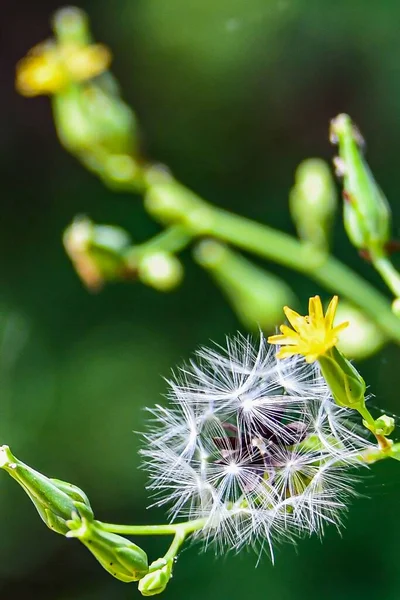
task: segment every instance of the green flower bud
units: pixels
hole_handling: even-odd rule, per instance
[[[173,290],[181,283],[183,276],[183,268],[181,263],[177,257],[171,253],[163,251],[147,252],[140,258],[138,264],[138,278],[145,284],[154,288],[159,291],[165,292]]]
[[[0,449],[0,468],[4,469],[12,478],[16,480],[27,494],[35,506],[42,519],[49,528],[58,533],[65,535],[70,530],[66,523],[71,517],[75,510],[74,502],[77,500],[85,507],[88,514],[92,514],[88,498],[82,490],[74,485],[55,479],[50,479],[18,460],[11,452],[8,446],[2,446]]]
[[[62,43],[77,43],[83,45],[88,45],[91,41],[88,18],[85,12],[76,7],[67,7],[56,11],[52,20],[52,26],[58,40]]]
[[[376,419],[373,427],[369,425],[366,421],[363,421],[364,426],[371,430],[376,435],[383,436],[387,436],[391,434],[395,428],[395,423],[394,418],[390,417],[386,415],[383,415]]]
[[[335,401],[339,406],[351,408],[362,412],[365,407],[365,397],[366,385],[364,380],[350,361],[334,346],[318,358],[322,374],[328,385],[331,391]]]
[[[382,250],[390,238],[391,220],[391,212],[387,201],[382,191],[376,182],[363,156],[362,149],[363,141],[358,131],[354,126],[349,116],[341,114],[331,122],[331,140],[339,145],[339,159],[336,163],[340,175],[343,175],[344,191],[344,222],[347,233],[351,241],[357,248],[370,251]]]
[[[93,519],[93,513],[88,509],[86,505],[75,501],[74,506],[75,508],[72,519],[68,521],[69,530],[65,537],[79,539],[89,550],[103,567],[107,571],[114,577],[124,582],[130,582],[140,580],[148,571],[148,562],[146,553],[139,547],[131,541],[116,534],[110,533],[103,530],[100,522]]]
[[[140,172],[133,157],[137,154],[139,139],[136,120],[133,111],[121,99],[118,85],[112,75],[106,70],[111,62],[111,54],[106,47],[98,44],[91,45],[91,36],[87,18],[84,12],[76,8],[67,8],[56,12],[53,23],[58,51],[68,65],[77,69],[77,79],[72,79],[70,85],[62,87],[52,98],[56,129],[61,142],[68,150],[75,154],[87,167],[103,177],[106,183],[130,187],[138,185],[140,181]],[[93,69],[93,77],[80,78],[77,66],[83,65],[84,60],[88,75]],[[71,48],[75,49],[78,57],[79,47],[83,49],[76,64],[71,57]],[[113,154],[120,158],[112,162]]]
[[[98,225],[93,224],[88,218],[77,218],[66,230],[63,239],[66,251],[73,263],[78,274],[86,286],[93,291],[99,290],[105,282],[126,279],[131,275],[125,261],[125,253],[131,242],[129,235],[122,229],[114,226]]]
[[[114,94],[109,92],[97,82],[96,84],[72,85],[54,96],[52,100],[55,124],[58,136],[65,148],[77,156],[88,168],[101,176],[107,182],[119,184],[124,187],[135,187],[140,184],[140,171],[133,157],[137,152],[138,136],[136,122],[133,114],[127,106]],[[120,165],[115,166],[109,159],[114,155],[124,157],[125,164],[122,178]],[[101,81],[109,82],[110,74],[102,74]],[[129,169],[126,169],[126,163],[129,159]],[[117,175],[114,180],[115,170]]]
[[[309,159],[302,162],[296,170],[295,179],[295,184],[290,193],[289,204],[292,218],[296,226],[299,238],[323,249],[328,249],[333,219],[337,209],[337,195],[334,181],[329,166],[321,159]]]
[[[341,332],[337,347],[343,354],[352,359],[362,360],[371,356],[377,352],[385,343],[387,339],[378,326],[363,313],[358,309],[345,301],[341,301],[338,306],[335,319],[334,324],[338,324],[344,321],[349,322],[349,326]]]
[[[245,258],[225,245],[212,240],[204,240],[195,247],[195,260],[209,272],[227,298],[242,323],[250,330],[255,330],[260,327],[266,331],[272,331],[281,318],[282,306],[296,302],[293,293],[286,283],[276,276],[255,265]]]
[[[172,575],[173,560],[166,562],[165,559],[161,558],[151,564],[149,568],[149,572],[139,581],[138,588],[143,596],[153,596],[162,593],[165,589]]]

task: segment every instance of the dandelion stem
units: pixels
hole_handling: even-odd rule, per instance
[[[177,523],[154,525],[125,525],[105,523],[101,522],[102,529],[108,532],[123,535],[169,535],[180,536],[184,535],[184,539],[190,534],[204,527],[207,519],[197,519],[181,523]]]

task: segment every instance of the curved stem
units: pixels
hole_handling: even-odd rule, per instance
[[[375,446],[370,448],[363,452],[360,456],[361,460],[367,464],[372,464],[388,458],[392,458],[400,461],[400,441],[389,446]]]
[[[188,535],[203,528],[207,521],[207,518],[203,518],[175,524],[145,525],[127,525],[113,524],[100,522],[102,529],[109,532],[124,535],[174,535],[174,538],[164,558],[168,559],[175,556],[181,545]],[[358,458],[366,464],[372,464],[390,458],[400,461],[400,442],[378,446],[372,446],[361,453]]]
[[[144,243],[134,246],[127,251],[126,258],[127,264],[131,263],[135,264],[138,258],[145,253],[163,251],[165,252],[176,253],[184,249],[189,244],[192,239],[192,236],[184,225],[177,224],[169,227],[159,233]]]
[[[173,540],[168,550],[163,558],[167,562],[174,559],[178,553],[180,548],[184,542],[188,534],[184,526],[178,528],[175,535]]]
[[[348,267],[335,258],[324,253],[315,248],[311,248],[285,233],[221,210],[214,210],[213,219],[209,229],[210,234],[218,238],[236,245],[241,248],[305,274],[319,283],[329,290],[344,296],[371,317],[391,339],[400,343],[400,321],[392,312],[389,302],[370,284]]]
[[[185,537],[191,533],[200,529],[205,525],[207,519],[203,518],[175,524],[145,525],[125,525],[106,523],[100,522],[102,529],[111,533],[114,533],[122,535],[173,535],[182,534],[183,531]]]
[[[371,252],[371,261],[374,267],[381,276],[383,280],[395,296],[396,298],[400,298],[400,275],[393,265],[388,257],[384,255],[375,255]]]
[[[164,222],[179,223],[187,227],[189,233],[194,237],[207,235],[229,243],[244,250],[302,273],[314,280],[330,291],[342,295],[359,308],[374,321],[391,340],[400,343],[400,320],[393,314],[388,300],[369,283],[340,261],[321,250],[299,241],[290,235],[246,218],[212,206],[174,180],[168,186],[166,200],[157,196],[157,187],[149,186],[146,207],[156,218],[160,218]]]

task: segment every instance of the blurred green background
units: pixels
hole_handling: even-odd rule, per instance
[[[47,99],[26,100],[16,95],[13,84],[15,62],[32,46],[49,35],[48,17],[61,5],[54,1],[2,0],[1,77],[0,117],[1,125],[2,212],[0,239],[0,426],[1,442],[9,444],[18,457],[45,473],[84,487],[99,519],[137,523],[165,520],[162,511],[146,511],[145,474],[138,469],[138,437],[132,431],[143,429],[146,416],[142,408],[160,401],[170,369],[201,344],[218,341],[241,326],[210,278],[185,255],[185,283],[172,294],[162,294],[140,285],[114,285],[92,296],[81,285],[62,249],[61,234],[75,214],[86,214],[98,222],[122,225],[140,242],[159,230],[143,211],[140,197],[112,193],[63,151],[56,140]],[[96,38],[112,47],[115,57],[113,69],[141,122],[147,154],[168,164],[179,179],[214,203],[292,232],[288,209],[288,193],[297,163],[310,156],[332,157],[328,136],[328,120],[343,110],[351,114],[368,140],[368,159],[392,206],[395,223],[400,223],[398,184],[400,144],[400,4],[395,0],[374,1],[278,0],[93,0],[79,3],[90,15]],[[400,572],[398,567],[400,471],[394,460],[365,472],[341,537],[329,529],[322,545],[316,538],[277,548],[275,567],[265,558],[258,566],[252,553],[218,558],[193,546],[182,553],[164,598],[178,600],[256,598],[350,600],[399,600]],[[44,527],[22,491],[5,475],[0,478],[0,598],[97,600],[139,598],[137,587],[112,580],[80,543],[54,535]],[[400,414],[398,348],[392,345],[359,366],[376,397],[373,403]],[[380,281],[349,245],[339,220],[335,232],[335,253],[383,289]],[[270,264],[269,269],[288,280],[305,307],[307,296],[324,291],[303,277]],[[145,541],[151,560],[162,554],[167,539]]]

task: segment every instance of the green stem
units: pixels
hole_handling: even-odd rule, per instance
[[[372,464],[388,458],[392,458],[396,460],[400,460],[400,441],[387,447],[381,447],[375,446],[368,449],[363,452],[360,456],[361,460],[367,464]]]
[[[392,312],[389,302],[370,284],[355,272],[335,258],[314,247],[312,249],[306,244],[300,242],[290,235],[246,218],[209,205],[187,190],[191,206],[191,212],[196,215],[196,219],[191,219],[189,227],[191,233],[198,236],[206,234],[226,242],[304,274],[313,279],[327,289],[345,297],[369,316],[391,340],[400,343],[400,321]],[[187,223],[189,217],[186,204],[177,202],[173,209],[173,220]],[[179,186],[179,193],[182,194],[183,187]]]
[[[147,525],[124,525],[105,523],[101,522],[102,529],[108,532],[123,535],[181,535],[183,531],[185,537],[191,533],[200,529],[205,525],[207,519],[197,519],[181,523],[173,524]]]
[[[400,297],[400,275],[393,265],[388,257],[384,255],[377,255],[371,254],[371,261],[374,267],[379,273],[386,284],[393,293],[397,299]]]
[[[370,431],[374,432],[373,431],[375,426],[375,421],[373,417],[366,406],[364,405],[365,406],[360,406],[356,408],[356,409],[362,417],[367,424],[369,425]]]
[[[184,526],[182,526],[177,530],[173,540],[168,550],[164,556],[164,560],[167,562],[174,559],[178,553],[180,548],[184,542],[188,534]]]
[[[159,233],[149,240],[128,250],[126,256],[126,260],[128,264],[131,263],[136,264],[138,257],[149,252],[165,251],[164,252],[176,253],[182,250],[189,244],[192,239],[192,236],[184,225],[179,224],[173,225]]]

